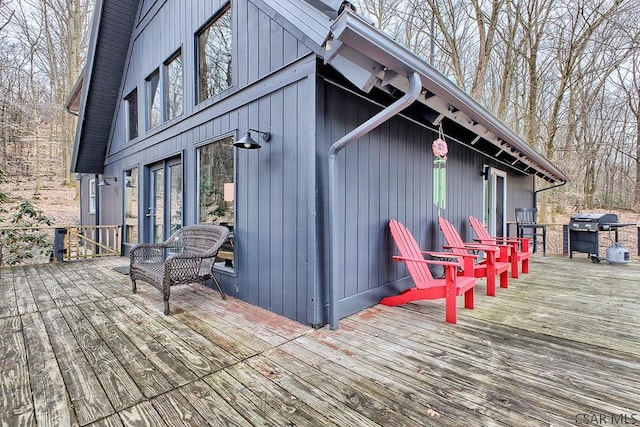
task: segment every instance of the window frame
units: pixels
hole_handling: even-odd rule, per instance
[[[128,93],[124,98],[125,104],[126,117],[126,121],[125,125],[126,129],[127,141],[131,141],[139,137],[139,109],[138,88],[136,87]],[[132,116],[132,112],[135,113]]]
[[[195,171],[196,189],[195,205],[196,219],[196,223],[200,224],[203,223],[209,224],[212,222],[202,222],[201,213],[201,174],[202,166],[201,162],[202,150],[206,147],[218,143],[223,143],[227,139],[232,148],[232,173],[231,171],[233,190],[232,188],[233,195],[232,208],[233,212],[232,219],[234,225],[237,221],[237,184],[238,179],[237,174],[237,160],[236,151],[233,147],[233,143],[237,140],[237,136],[235,132],[229,132],[206,140],[195,146],[196,152],[196,166]],[[214,269],[225,272],[233,275],[237,271],[236,254],[234,250],[234,259],[231,265],[225,263],[214,263]],[[230,236],[230,240],[233,241],[233,231]]]
[[[164,86],[163,100],[164,122],[172,120],[183,115],[185,110],[185,104],[184,106],[185,96],[184,59],[181,48],[180,48],[170,56],[163,64],[163,88]],[[180,108],[180,112],[172,116],[170,105],[170,98],[173,92],[172,90],[173,86],[171,83],[171,66],[180,57],[180,93],[181,97]]]
[[[132,245],[140,242],[140,218],[139,211],[140,207],[139,168],[137,165],[129,168],[123,171],[123,185],[124,189],[123,204],[123,226],[123,243],[126,244]],[[135,242],[130,237],[131,231],[131,227],[135,227]],[[131,191],[131,200],[128,199],[127,192]],[[128,209],[128,202],[131,202],[131,209]],[[131,212],[131,217],[127,216],[128,212]],[[128,218],[131,218],[131,222],[128,222]],[[135,205],[135,209],[132,208]]]
[[[160,68],[157,68],[145,78],[145,92],[146,130],[149,131],[153,130],[161,126],[164,122],[163,103],[163,95],[162,80],[160,74]],[[154,111],[158,111],[159,115],[157,123],[154,122]],[[154,91],[152,87],[154,80],[158,81]],[[157,107],[153,108],[155,104]]]
[[[91,178],[88,182],[88,196],[89,194],[88,203],[88,213],[91,214],[95,214],[96,212],[96,180],[95,178]]]
[[[220,7],[216,13],[195,33],[195,90],[195,96],[196,104],[200,104],[213,99],[233,87],[235,78],[234,73],[235,54],[234,56],[235,46],[233,20],[233,13],[232,2],[228,1]],[[202,61],[201,47],[201,36],[227,14],[230,14],[230,34],[229,38],[230,60],[230,81],[226,87],[215,93],[211,93],[205,98],[202,97],[202,69],[201,65]]]

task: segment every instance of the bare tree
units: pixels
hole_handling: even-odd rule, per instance
[[[632,116],[631,126],[634,128],[630,135],[635,141],[635,152],[630,149],[628,155],[633,161],[635,172],[635,176],[633,196],[633,210],[640,213],[640,62],[640,52],[636,51],[632,59],[629,63],[629,68],[623,71],[618,70],[618,86],[624,93],[624,98]]]
[[[518,52],[523,50],[524,39],[521,34],[521,25],[520,21],[523,7],[521,0],[511,0],[505,3],[505,23],[504,27],[498,29],[499,37],[501,42],[497,46],[500,50],[497,54],[498,58],[496,62],[498,62],[494,73],[499,79],[495,93],[498,97],[497,102],[493,98],[490,105],[497,105],[496,115],[501,121],[506,121],[508,117],[509,107],[513,105],[511,100],[517,74],[516,70],[518,63]],[[512,113],[512,123],[517,124],[517,119]]]
[[[494,42],[498,29],[499,21],[501,17],[501,10],[504,6],[506,0],[492,0],[490,11],[486,14],[478,0],[471,0],[473,6],[475,17],[474,15],[478,34],[478,57],[474,73],[473,81],[470,92],[471,96],[476,99],[480,99],[481,94],[485,87],[485,81],[488,64],[494,48]]]
[[[36,25],[42,33],[42,38],[39,44],[39,67],[48,75],[53,101],[60,106],[57,115],[59,125],[54,128],[55,136],[62,145],[62,159],[64,175],[64,183],[70,183],[70,168],[73,132],[75,125],[75,121],[73,117],[66,113],[62,107],[74,84],[82,70],[88,44],[88,28],[92,6],[92,1],[86,0],[22,0],[34,10]]]
[[[587,53],[587,49],[594,46],[594,37],[604,37],[609,33],[601,30],[606,23],[614,21],[615,15],[620,12],[620,7],[624,0],[616,0],[612,2],[602,0],[593,5],[591,0],[582,0],[578,2],[573,0],[558,8],[560,12],[554,21],[553,27],[557,35],[555,52],[557,59],[558,83],[550,109],[551,113],[548,119],[549,126],[543,147],[544,154],[550,158],[554,158],[555,141],[560,123],[561,108],[568,89],[584,73],[583,62]]]
[[[636,84],[640,44],[640,5],[632,0],[405,0],[395,2],[384,0],[358,0],[359,11],[368,14],[377,26],[436,67],[517,132],[531,145],[565,169],[573,181],[561,190],[564,195],[542,199],[542,203],[568,204],[569,195],[592,206],[616,202],[620,207],[628,204],[623,185],[633,181],[637,190],[639,185],[637,168],[640,101]],[[629,63],[636,67],[618,79],[618,89],[613,83],[613,77],[620,68],[631,70]],[[634,204],[638,207],[640,195],[636,195]],[[633,130],[627,120],[635,122]]]

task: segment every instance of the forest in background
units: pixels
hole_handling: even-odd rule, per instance
[[[543,193],[542,204],[546,215],[598,208],[640,210],[640,2],[632,0],[352,0],[358,11],[375,26],[434,66],[571,177],[568,185]],[[86,58],[93,0],[0,0],[0,169],[4,170],[8,183],[32,183],[35,198],[39,197],[43,182],[56,186],[74,186],[75,182],[69,171],[76,119],[64,110],[64,104],[81,72]]]
[[[93,1],[83,0],[0,0],[0,169],[4,170],[7,182],[28,185],[32,185],[35,199],[40,196],[42,185],[53,186],[63,186],[76,185],[70,173],[70,167],[76,119],[64,109],[65,102],[82,71],[86,58]]]

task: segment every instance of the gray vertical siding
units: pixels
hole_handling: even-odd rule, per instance
[[[514,174],[509,176],[507,195],[507,221],[515,221],[515,207],[533,207],[534,200],[533,199],[533,177],[527,176],[523,174]]]
[[[140,136],[132,143],[147,145],[166,139],[165,131],[180,124],[191,116],[219,102],[231,94],[244,90],[261,79],[309,54],[311,50],[284,28],[249,1],[233,1],[233,31],[234,55],[232,67],[233,75],[233,87],[207,101],[196,103],[195,34],[220,8],[226,4],[226,0],[167,0],[160,8],[149,13],[135,30],[122,84],[120,102],[116,111],[110,142],[110,156],[133,145],[125,139],[126,119],[123,97],[137,87],[139,96]],[[178,49],[182,49],[184,73],[184,114],[148,133],[144,117],[145,78],[160,66]]]
[[[126,94],[137,85],[140,95],[139,114],[144,114],[144,78],[178,49],[182,47],[185,85],[184,114],[148,133],[141,122],[140,137],[132,142],[126,142],[123,104],[115,119],[105,174],[120,177],[125,169],[135,166],[140,168],[139,189],[146,188],[144,168],[152,163],[178,155],[183,155],[184,174],[183,215],[186,224],[197,221],[197,146],[229,133],[239,136],[249,128],[272,132],[272,139],[259,150],[235,150],[236,173],[235,270],[233,274],[221,273],[219,277],[227,293],[306,324],[318,324],[322,322],[316,265],[315,178],[315,103],[315,57],[306,46],[252,3],[244,1],[234,2],[234,86],[219,96],[200,104],[195,104],[195,69],[194,34],[225,1],[207,1],[169,0],[159,9],[153,8],[145,17],[135,36],[121,93]],[[102,193],[102,223],[123,223],[121,188],[111,187]],[[142,195],[138,217],[144,218]]]
[[[226,2],[217,0],[168,0],[159,7],[153,6],[140,22],[132,42],[120,98],[137,86],[140,96],[139,115],[144,116],[144,79],[177,49],[182,48],[185,92],[184,114],[148,133],[141,119],[140,136],[133,142],[126,141],[123,102],[119,105],[113,125],[105,174],[118,177],[118,185],[101,189],[101,222],[110,225],[123,223],[121,178],[124,170],[139,167],[139,189],[146,189],[145,165],[182,155],[184,170],[183,216],[185,224],[197,221],[197,146],[230,133],[239,136],[249,128],[272,132],[272,139],[259,150],[236,150],[235,272],[219,274],[226,293],[303,323],[324,325],[328,286],[328,252],[338,250],[344,287],[339,290],[342,316],[378,302],[388,284],[406,280],[405,266],[390,260],[395,250],[387,229],[388,219],[397,218],[408,226],[425,249],[438,249],[443,241],[437,226],[437,209],[432,202],[432,142],[437,136],[434,132],[400,117],[390,120],[342,152],[339,158],[338,210],[343,218],[337,225],[344,239],[338,248],[328,248],[327,151],[331,144],[381,109],[341,89],[316,80],[316,56],[308,46],[280,23],[283,19],[258,8],[252,1],[234,1],[234,86],[210,100],[195,104],[195,33]],[[458,226],[465,227],[468,214],[482,216],[482,165],[490,162],[482,155],[450,141],[448,167],[448,207],[442,214]],[[531,178],[509,174],[509,209],[524,202],[519,192],[531,195]],[[144,219],[143,194],[140,195],[139,219]]]
[[[437,224],[438,209],[433,203],[432,179],[433,163],[431,143],[438,137],[436,133],[402,117],[393,118],[345,149],[338,158],[338,201],[334,208],[341,212],[341,219],[336,225],[344,238],[336,248],[328,248],[327,174],[326,169],[329,146],[358,125],[380,111],[379,107],[332,84],[320,84],[319,125],[324,122],[324,130],[319,129],[317,154],[323,204],[322,230],[323,258],[327,261],[330,250],[337,250],[339,262],[335,267],[342,273],[344,287],[338,289],[341,317],[357,311],[378,301],[388,284],[404,280],[407,274],[403,264],[392,261],[391,256],[397,252],[388,232],[388,221],[393,218],[400,220],[412,231],[422,248],[429,250],[440,250],[443,240]],[[447,207],[439,213],[451,221],[460,231],[464,239],[472,240],[473,234],[467,218],[472,215],[482,218],[483,208],[483,178],[480,174],[483,164],[491,162],[486,157],[448,138],[449,154],[447,164]],[[516,203],[520,203],[532,178],[514,173],[502,164],[499,169],[507,169],[508,198],[517,198]],[[327,287],[331,285],[325,280],[328,276],[327,263],[323,262],[323,275]],[[509,200],[508,209],[515,203]]]

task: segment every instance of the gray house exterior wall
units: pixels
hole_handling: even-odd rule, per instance
[[[120,178],[125,170],[137,167],[139,171],[139,218],[145,218],[143,195],[149,191],[149,175],[144,171],[148,166],[167,159],[180,158],[183,165],[183,223],[187,224],[197,222],[197,147],[229,134],[237,138],[248,128],[270,131],[272,138],[259,150],[235,150],[236,196],[234,234],[234,272],[220,271],[218,277],[228,294],[304,323],[321,324],[322,318],[315,250],[315,104],[316,57],[306,45],[250,2],[233,2],[233,87],[200,105],[195,102],[195,34],[225,2],[172,0],[150,10],[135,27],[121,90],[121,99],[137,86],[140,100],[139,115],[144,112],[143,95],[145,78],[181,47],[184,60],[184,114],[151,131],[146,131],[142,120],[138,138],[127,142],[125,104],[121,101],[115,114],[104,174]],[[100,188],[101,224],[123,224],[122,183],[119,179],[118,184]]]
[[[507,172],[507,213],[512,220],[514,206],[533,206],[533,178],[455,140],[462,139],[454,122],[444,128],[449,145],[447,209],[439,212],[432,202],[432,142],[438,136],[430,122],[403,115],[392,118],[344,150],[338,158],[338,225],[343,240],[333,247],[329,239],[328,150],[336,141],[383,108],[368,94],[324,80],[323,72],[329,66],[322,64],[323,29],[329,28],[330,19],[313,7],[332,9],[334,1],[233,0],[233,86],[205,102],[196,103],[196,33],[228,2],[219,0],[168,0],[152,2],[142,0],[129,44],[117,104],[112,121],[104,165],[87,172],[82,181],[84,193],[94,172],[117,178],[110,186],[98,188],[100,224],[124,224],[124,171],[138,167],[140,241],[144,241],[145,198],[150,192],[149,167],[162,161],[179,160],[183,167],[182,222],[189,225],[198,221],[198,147],[223,137],[239,138],[248,128],[271,132],[271,139],[258,150],[235,150],[234,269],[215,270],[226,293],[302,323],[319,326],[329,322],[330,284],[329,255],[338,250],[340,263],[336,266],[345,284],[338,290],[339,312],[342,317],[377,303],[396,287],[410,284],[404,266],[390,259],[395,250],[386,225],[394,217],[407,224],[425,249],[438,249],[443,241],[436,222],[440,213],[457,226],[467,240],[473,237],[467,223],[467,215],[483,216],[484,165]],[[145,79],[179,49],[183,55],[184,113],[152,130],[145,129]],[[124,97],[138,88],[139,136],[128,142]],[[95,217],[87,214],[87,196],[81,205],[83,223],[95,224]],[[308,33],[301,30],[308,23]]]
[[[533,198],[533,179],[459,143],[445,134],[449,149],[447,164],[447,208],[440,211],[433,203],[432,177],[433,165],[432,143],[438,136],[437,132],[400,115],[383,124],[344,150],[339,156],[338,210],[341,215],[339,236],[345,236],[337,246],[339,263],[336,267],[344,278],[344,289],[338,289],[340,318],[375,304],[384,296],[389,295],[388,285],[401,286],[410,284],[404,264],[393,262],[391,255],[396,252],[388,230],[388,221],[393,218],[401,221],[413,232],[421,247],[427,250],[440,250],[444,240],[437,223],[439,215],[444,216],[457,227],[465,241],[472,241],[475,236],[468,222],[469,214],[483,219],[484,177],[480,174],[485,164],[507,173],[507,202],[506,213],[510,221],[514,218],[514,207],[531,206]],[[325,281],[329,272],[326,268],[329,255],[329,228],[327,163],[329,146],[345,134],[381,110],[375,103],[331,83],[318,80],[318,140],[316,153],[318,161],[320,203],[324,207],[319,235],[323,249],[322,275]]]

